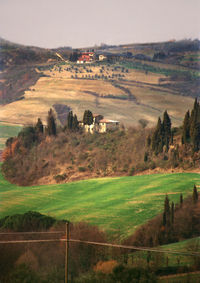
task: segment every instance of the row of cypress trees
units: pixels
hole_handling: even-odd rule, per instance
[[[200,148],[200,105],[197,99],[197,97],[194,102],[194,105],[190,115],[190,113],[189,109],[186,113],[183,121],[182,132],[182,144],[191,144],[194,152],[197,152]],[[163,122],[159,116],[158,120],[157,125],[152,135],[147,138],[147,144],[155,154],[159,154],[159,153],[163,152],[164,146],[166,152],[168,151],[170,143],[173,143],[173,132],[171,126],[171,120],[166,110],[163,115]]]
[[[77,116],[75,113],[73,116],[73,111],[70,111],[67,117],[67,119],[66,128],[70,130],[78,130],[79,128],[79,123],[77,117]]]
[[[190,115],[190,111],[188,110],[185,115],[183,123],[182,140],[182,144],[192,144],[194,153],[200,149],[200,105],[196,98],[195,100],[194,105]]]
[[[69,129],[70,130],[78,130],[79,128],[79,123],[77,118],[77,114],[73,115],[73,113],[74,112],[70,111],[67,117],[67,123],[65,128]],[[86,125],[91,125],[93,122],[93,115],[91,111],[89,110],[85,110],[83,117],[83,124]]]
[[[57,132],[57,129],[55,116],[52,109],[51,108],[48,112],[47,121],[47,126],[45,130],[48,135],[51,136],[51,135],[56,136]],[[79,124],[78,119],[76,114],[73,114],[73,110],[68,113],[66,124],[64,128],[65,129],[74,130],[78,130],[79,128]],[[91,111],[89,110],[85,110],[83,117],[83,121],[84,125],[91,125],[93,122],[93,115]],[[42,133],[44,132],[44,128],[41,119],[39,118],[37,123],[36,126],[36,130],[39,132],[37,133]]]
[[[170,202],[168,196],[169,195],[166,195],[164,203],[163,220],[163,226],[169,226],[173,225],[174,221],[174,217],[175,211],[174,202],[171,203],[171,207],[170,204]],[[196,204],[198,201],[198,191],[196,185],[194,185],[193,190],[192,198],[193,202],[193,204]],[[183,196],[184,195],[180,194],[180,208],[182,208],[183,204]]]

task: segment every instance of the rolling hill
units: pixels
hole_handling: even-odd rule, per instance
[[[154,126],[158,116],[167,109],[175,125],[181,125],[183,114],[192,107],[194,97],[199,97],[199,41],[191,41],[169,42],[153,44],[134,44],[114,46],[95,47],[96,54],[107,54],[109,60],[103,63],[97,62],[91,65],[83,66],[67,61],[74,50],[62,48],[53,50],[22,46],[1,40],[0,44],[3,70],[0,74],[0,120],[12,123],[33,124],[39,116],[46,123],[46,114],[50,107],[56,104],[63,104],[69,106],[82,120],[82,114],[85,109],[89,109],[94,113],[99,113],[110,119],[118,120],[126,126],[138,125],[140,120],[146,120],[149,127]],[[58,58],[57,53],[61,55],[65,62]],[[80,49],[79,52],[86,50]]]
[[[23,213],[30,210],[35,210],[41,213],[55,217],[58,219],[67,219],[74,222],[84,221],[98,226],[107,232],[111,239],[119,237],[124,238],[131,234],[136,228],[159,213],[163,210],[163,204],[166,193],[168,194],[171,200],[177,203],[181,192],[185,196],[191,193],[194,184],[200,185],[200,175],[193,173],[181,173],[179,174],[160,174],[130,177],[110,178],[93,179],[65,184],[22,187],[11,184],[4,179],[1,174],[0,181],[0,196],[2,204],[0,208],[0,217],[17,213]]]

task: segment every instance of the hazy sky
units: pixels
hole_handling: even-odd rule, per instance
[[[195,38],[200,38],[200,0],[0,0],[0,36],[11,41],[23,44],[32,45],[51,48],[61,46],[84,47],[102,43],[114,44],[164,41],[172,39]]]

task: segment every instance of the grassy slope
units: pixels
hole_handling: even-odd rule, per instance
[[[166,251],[181,252],[199,252],[200,250],[200,237],[195,237],[197,238],[194,238],[175,243],[164,245],[159,248],[162,249]],[[192,264],[194,259],[194,257],[190,256],[182,255],[174,253],[175,254],[166,253],[164,254],[158,254],[163,256],[162,265],[164,267],[166,267],[167,258],[168,256],[168,266],[188,266]],[[146,260],[147,256],[147,252],[137,252],[133,254],[135,259],[142,261],[144,265],[148,262]],[[153,252],[152,255],[156,255]],[[178,261],[179,259],[179,263],[178,265]]]
[[[181,191],[185,195],[191,192],[194,183],[200,185],[200,175],[193,173],[181,173],[179,174],[163,174],[128,177],[94,179],[65,184],[37,186],[33,187],[20,187],[9,183],[0,175],[0,196],[1,202],[0,213],[0,217],[17,213],[22,213],[29,210],[33,210],[56,217],[60,219],[64,218],[73,221],[87,221],[92,224],[96,224],[107,231],[113,237],[119,235],[125,237],[133,232],[137,226],[142,224],[157,214],[162,211],[165,194],[168,193],[171,200],[178,202]]]
[[[0,149],[3,149],[5,145],[5,142],[9,137],[16,136],[21,129],[21,126],[12,125],[4,124],[5,123],[0,123]]]
[[[166,250],[175,251],[183,251],[192,252],[192,251],[196,252],[200,251],[200,237],[196,237],[188,240],[186,240],[176,243],[165,245],[162,246],[162,249]],[[192,261],[193,257],[179,255],[180,263],[180,265],[186,265],[192,263]],[[172,255],[168,255],[169,259],[169,265],[172,266],[177,266],[177,255],[176,255],[170,254]]]
[[[168,276],[160,277],[159,281],[157,282],[162,283],[186,283],[190,282],[199,283],[200,281],[200,272],[193,272],[195,273],[190,273]]]

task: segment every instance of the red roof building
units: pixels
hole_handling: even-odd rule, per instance
[[[79,58],[78,57],[77,63],[81,64],[85,63],[89,63],[93,62],[94,58],[94,52],[83,52]]]

